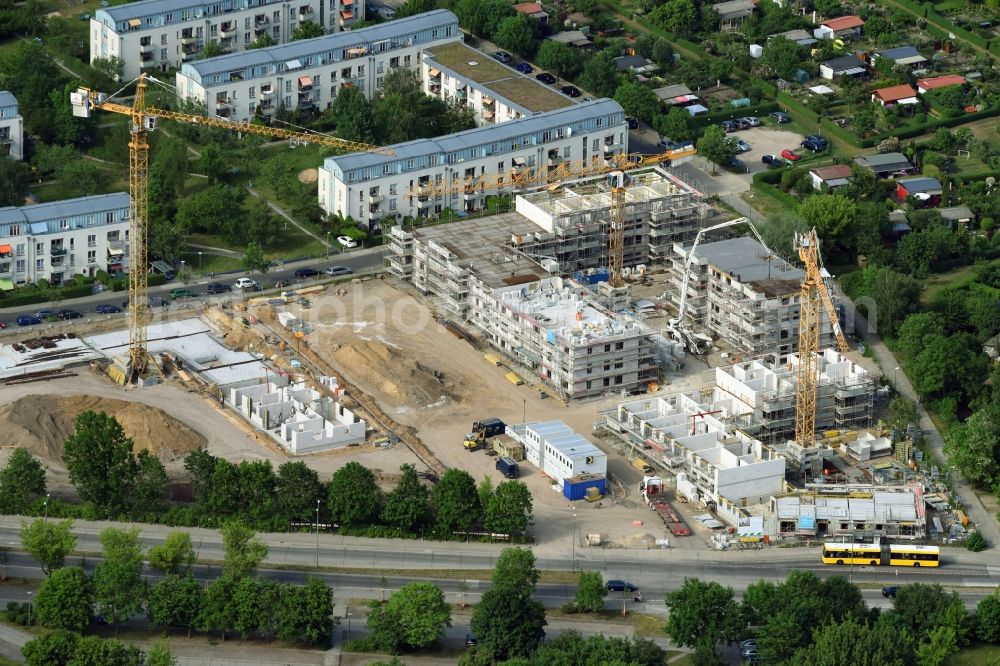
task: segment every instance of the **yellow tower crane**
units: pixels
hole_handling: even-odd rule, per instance
[[[641,168],[658,165],[667,166],[689,160],[697,152],[692,145],[654,155],[620,153],[585,161],[574,161],[561,163],[553,167],[543,166],[532,168],[513,169],[509,172],[497,172],[467,177],[449,182],[430,182],[412,187],[404,193],[404,197],[425,200],[430,197],[449,195],[457,193],[471,194],[494,190],[511,190],[528,189],[557,184],[563,181],[603,175],[609,175],[611,187],[611,205],[608,240],[609,259],[608,264],[610,286],[617,288],[624,285],[623,267],[626,192],[628,188],[628,172]]]
[[[838,348],[842,353],[848,351],[848,345],[840,325],[836,310],[826,286],[816,229],[803,234],[796,234],[795,243],[806,274],[801,286],[800,303],[800,320],[795,421],[795,441],[803,448],[815,446],[816,404],[818,387],[818,358],[821,335],[821,313],[825,310],[836,338]]]
[[[130,217],[130,262],[128,275],[129,297],[128,317],[129,327],[128,367],[125,380],[131,382],[141,377],[146,368],[149,357],[147,349],[147,324],[149,319],[148,282],[148,182],[149,152],[148,133],[156,128],[156,118],[245,133],[320,145],[351,152],[371,152],[391,156],[395,153],[391,149],[346,140],[326,135],[271,127],[155,108],[146,105],[147,80],[163,83],[146,74],[140,74],[136,82],[136,90],[131,106],[111,101],[112,97],[86,88],[81,88],[71,94],[74,116],[87,117],[95,109],[129,116],[130,148],[129,171]]]

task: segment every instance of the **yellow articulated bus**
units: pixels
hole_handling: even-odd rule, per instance
[[[872,566],[887,565],[891,566],[938,567],[940,562],[940,549],[936,546],[900,544],[882,545],[855,543],[828,543],[823,544],[822,560],[824,564]]]

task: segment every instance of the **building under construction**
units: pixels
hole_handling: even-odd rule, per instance
[[[603,176],[576,181],[516,197],[516,212],[412,230],[394,226],[388,236],[387,268],[395,277],[412,282],[417,289],[431,297],[450,316],[468,318],[470,275],[479,274],[489,284],[514,275],[571,275],[576,271],[607,267],[611,192],[607,179]],[[630,185],[626,192],[624,265],[628,271],[664,259],[675,243],[692,241],[708,209],[695,192],[662,168],[653,167],[630,173]]]
[[[701,244],[696,249],[688,280],[686,323],[694,330],[704,332],[746,358],[775,353],[782,362],[798,349],[800,297],[805,271],[771,254],[755,239],[745,236]],[[688,249],[684,244],[676,243],[671,258],[667,297],[679,307]],[[828,318],[822,317],[820,348],[831,346],[833,341],[832,328]]]
[[[739,429],[768,444],[783,442],[794,437],[796,398],[799,357],[790,353],[782,363],[773,356],[761,358],[715,369],[714,394],[716,400],[731,399],[733,407],[732,423]],[[870,427],[874,408],[875,386],[874,378],[869,372],[835,350],[827,349],[819,353],[816,410],[816,430],[854,430]]]

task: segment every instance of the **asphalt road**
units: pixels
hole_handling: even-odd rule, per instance
[[[323,275],[311,280],[296,280],[294,274],[297,269],[308,266],[321,271],[332,265],[346,266],[356,273],[383,266],[384,248],[332,255],[329,259],[303,261],[287,265],[262,275],[256,274],[251,277],[266,287],[279,281],[302,286],[330,277]],[[60,301],[56,306],[46,303],[0,310],[0,321],[4,322],[8,329],[28,331],[42,329],[46,325],[20,327],[15,322],[17,317],[24,314],[32,314],[42,309],[53,310],[70,309],[82,313],[84,317],[75,321],[96,318],[106,319],[121,318],[124,326],[125,313],[108,315],[95,313],[99,304],[110,304],[121,308],[128,299],[128,292],[110,292]],[[149,293],[157,304],[160,298],[167,298],[170,291],[177,288],[186,288],[198,294],[198,298],[188,298],[170,303],[165,307],[180,307],[229,299],[241,299],[244,295],[238,290],[217,295],[208,295],[205,287],[210,283],[219,283],[232,286],[243,273],[231,273],[184,284],[175,280],[160,286],[149,288]],[[256,293],[247,291],[247,295],[251,296]]]

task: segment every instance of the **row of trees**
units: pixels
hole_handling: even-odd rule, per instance
[[[166,629],[172,627],[209,632],[238,633],[245,638],[251,634],[294,642],[321,643],[328,638],[333,626],[331,590],[319,579],[309,578],[305,586],[283,585],[255,576],[256,568],[267,555],[267,548],[247,527],[235,521],[223,527],[224,557],[221,574],[205,588],[191,570],[197,558],[189,534],[182,532],[170,533],[164,543],[150,549],[145,557],[161,577],[151,584],[143,577],[143,554],[136,529],[107,528],[99,535],[104,555],[90,578],[77,566],[64,566],[65,559],[77,547],[71,521],[38,520],[22,526],[22,545],[39,562],[47,577],[34,596],[34,616],[39,624],[48,628],[80,633],[89,627],[96,618],[117,625],[143,613],[151,624]]]
[[[975,638],[990,643],[1000,642],[1000,598],[996,594],[981,600],[974,615],[968,613],[960,597],[936,584],[912,584],[898,587],[892,610],[867,609],[858,588],[839,575],[821,580],[809,571],[792,571],[783,583],[757,582],[748,587],[741,602],[736,601],[732,588],[696,579],[686,579],[680,590],[667,594],[668,620],[665,630],[675,643],[696,648],[696,661],[707,664],[725,664],[716,651],[718,644],[736,641],[746,635],[746,627],[754,627],[761,657],[768,663],[820,666],[850,664],[877,666],[907,665],[938,666],[952,653]]]
[[[104,638],[97,636],[81,636],[77,633],[63,630],[56,630],[29,641],[22,647],[22,653],[29,666],[175,666],[179,662],[173,657],[167,642],[156,642],[145,654],[135,646],[127,645],[117,638]]]

